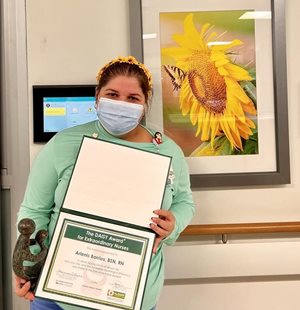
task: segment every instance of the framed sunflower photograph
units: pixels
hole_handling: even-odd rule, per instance
[[[146,118],[147,125],[162,132],[175,141],[182,149],[189,165],[192,187],[197,188],[212,187],[290,184],[287,93],[286,73],[284,0],[239,0],[208,0],[204,1],[190,0],[183,1],[177,0],[131,0],[130,5],[130,26],[132,54],[147,65],[153,74],[154,92],[151,109]]]

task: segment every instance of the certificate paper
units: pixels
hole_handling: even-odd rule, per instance
[[[155,236],[153,233],[96,220],[88,219],[82,224],[80,216],[65,213],[61,213],[57,225],[56,231],[51,244],[55,243],[56,247],[51,247],[41,275],[36,293],[37,296],[77,305],[94,309],[140,309],[148,267],[151,257],[152,248]]]
[[[88,308],[105,310],[120,309],[137,310],[141,308],[155,238],[155,234],[149,227],[154,210],[161,207],[171,161],[170,157],[91,138],[84,137],[58,219],[46,260],[39,279],[36,290],[36,297],[44,298]]]
[[[153,214],[153,210],[160,208],[168,175],[171,158],[169,156],[148,152],[117,144],[85,137],[82,144],[71,179],[65,199],[62,208],[94,215],[113,219],[140,226],[149,227],[149,220]]]

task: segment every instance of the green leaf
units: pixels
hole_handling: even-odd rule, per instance
[[[248,140],[244,140],[243,138],[243,151],[235,150],[234,153],[236,155],[243,155],[258,154],[258,137],[257,130],[253,130],[254,134],[250,136]]]
[[[213,156],[228,155],[232,155],[233,153],[233,149],[232,149],[229,141],[226,137],[225,135],[223,136],[217,137],[214,141],[213,147],[211,143],[212,142],[202,142],[200,146],[195,149],[190,155],[191,157],[206,156]]]
[[[257,105],[256,92],[256,88],[252,81],[241,81],[240,84],[241,86],[244,90],[250,99],[254,102],[255,106]]]
[[[258,148],[257,142],[256,141],[248,140],[247,141],[245,144],[243,154],[257,154]]]

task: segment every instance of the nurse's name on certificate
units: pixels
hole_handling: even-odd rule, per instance
[[[80,298],[84,295],[84,300],[111,302],[115,301],[129,306],[133,304],[143,266],[143,262],[147,243],[147,238],[112,230],[97,228],[83,224],[75,224],[67,221],[64,226],[64,232],[57,246],[51,266],[45,283],[44,290],[50,292],[60,292],[65,295]]]

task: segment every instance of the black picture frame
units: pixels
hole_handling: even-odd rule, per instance
[[[199,174],[190,174],[191,184],[193,189],[202,188],[229,187],[279,185],[291,183],[290,170],[289,139],[288,116],[287,79],[286,60],[286,42],[285,19],[285,0],[270,0],[271,11],[272,39],[273,80],[274,98],[275,140],[276,138],[276,170],[268,172],[225,173]],[[143,45],[142,14],[143,7],[142,0],[129,0],[130,12],[130,36],[131,54],[141,61],[143,61],[144,49]]]

